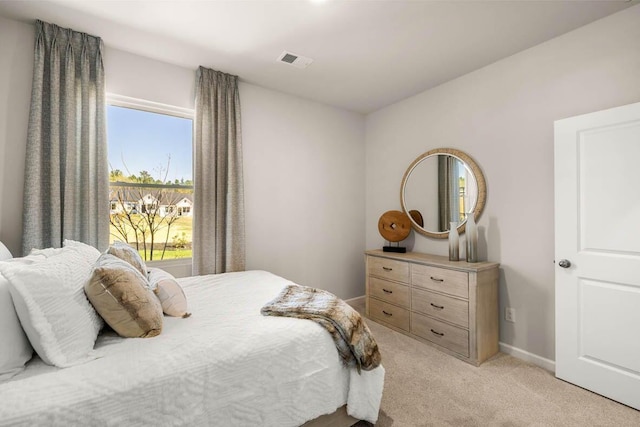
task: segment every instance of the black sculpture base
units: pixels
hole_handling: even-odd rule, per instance
[[[402,253],[406,253],[406,247],[392,246],[383,246],[383,252],[389,252]]]

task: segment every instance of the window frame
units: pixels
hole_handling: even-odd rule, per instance
[[[195,110],[187,108],[126,96],[120,95],[113,93],[106,93],[106,105],[133,109],[141,111],[154,113],[189,119],[195,122]],[[181,258],[177,259],[145,261],[148,266],[161,268],[165,269],[177,277],[190,276],[193,263],[192,258]],[[193,175],[193,131],[192,134],[192,143],[191,147],[192,155],[192,177]]]

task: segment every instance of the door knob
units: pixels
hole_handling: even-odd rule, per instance
[[[559,261],[558,265],[562,268],[568,268],[571,266],[571,262],[570,261],[566,259],[563,259]]]

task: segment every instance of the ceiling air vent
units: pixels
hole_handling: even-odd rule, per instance
[[[303,69],[308,67],[313,61],[313,59],[306,57],[301,56],[290,52],[285,51],[278,57],[278,61],[291,65],[297,68]]]

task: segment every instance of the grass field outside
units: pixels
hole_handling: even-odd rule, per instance
[[[188,258],[192,257],[192,217],[188,216],[184,216],[176,219],[169,227],[161,217],[156,220],[158,227],[154,237],[153,251],[151,251],[151,237],[147,231],[146,239],[146,252],[140,232],[138,240],[139,242],[137,250],[145,261],[154,260]],[[128,224],[126,228],[126,238],[112,225],[110,225],[110,243],[117,241],[125,241],[136,248],[136,241],[134,229]],[[134,223],[142,219],[140,215],[132,215],[132,219]],[[164,257],[162,256],[164,248]]]
[[[171,248],[167,247],[163,258],[158,258],[162,256],[162,249],[158,250],[154,250],[154,261],[175,259],[190,258],[192,257],[192,249],[179,249]],[[149,261],[149,259],[145,258],[145,253],[143,249],[137,251],[145,261]],[[150,255],[147,253],[147,257]]]

